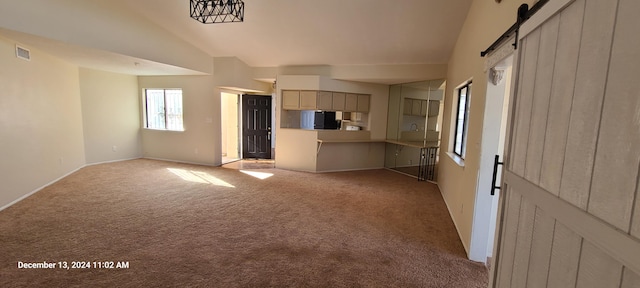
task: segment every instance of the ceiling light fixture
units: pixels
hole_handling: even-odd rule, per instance
[[[244,2],[240,0],[190,0],[190,17],[204,24],[234,22],[243,22],[244,18]]]

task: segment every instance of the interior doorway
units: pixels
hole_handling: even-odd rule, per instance
[[[221,138],[222,164],[224,164],[239,160],[241,160],[239,140],[239,104],[239,95],[223,92],[221,94]]]
[[[252,158],[259,159],[272,159],[272,99],[270,95],[255,95],[243,94],[242,99],[242,159]]]
[[[511,90],[511,80],[513,56],[509,56],[487,71],[487,87],[481,147],[481,155],[476,194],[469,259],[489,264],[493,254],[494,241],[496,228],[496,221],[498,210],[499,189],[494,189],[494,185],[499,186],[501,182],[501,165],[496,165],[496,155],[498,162],[502,162],[507,124],[509,101]]]

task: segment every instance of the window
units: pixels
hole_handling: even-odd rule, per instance
[[[145,128],[152,129],[162,130],[183,131],[183,118],[182,95],[182,89],[145,89],[145,121],[146,119]]]
[[[457,90],[458,94],[458,101],[456,119],[455,132],[453,152],[464,160],[466,153],[466,145],[468,126],[468,122],[469,106],[471,91],[471,82],[468,82],[461,87]]]

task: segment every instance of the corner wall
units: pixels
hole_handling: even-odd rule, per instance
[[[31,62],[15,58],[15,42],[0,36],[0,160],[0,210],[58,179],[84,166],[85,158],[79,77],[78,68],[46,54],[39,50],[31,49]]]
[[[480,158],[482,131],[484,115],[484,108],[487,84],[487,76],[484,71],[484,58],[480,57],[480,52],[484,50],[490,45],[515,22],[517,10],[522,2],[512,1],[504,1],[498,4],[493,1],[473,1],[449,62],[448,68],[443,130],[440,153],[438,180],[439,187],[446,202],[465,248],[468,253],[470,245]],[[455,119],[454,108],[458,102],[454,95],[456,87],[469,79],[473,80],[473,89],[470,98],[469,126],[468,131],[466,158],[461,166],[447,154],[451,151]],[[535,1],[527,0],[530,6]]]
[[[82,102],[82,108],[86,162],[89,164],[141,157],[141,143],[139,114],[140,100],[138,96],[138,81],[137,76],[112,73],[83,68],[80,68],[80,90]]]

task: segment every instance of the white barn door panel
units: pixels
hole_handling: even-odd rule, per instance
[[[638,32],[640,28],[640,0],[552,0],[521,27],[514,69],[515,75],[510,113],[509,138],[505,158],[496,257],[491,276],[491,287],[640,287],[640,88],[640,39]]]

